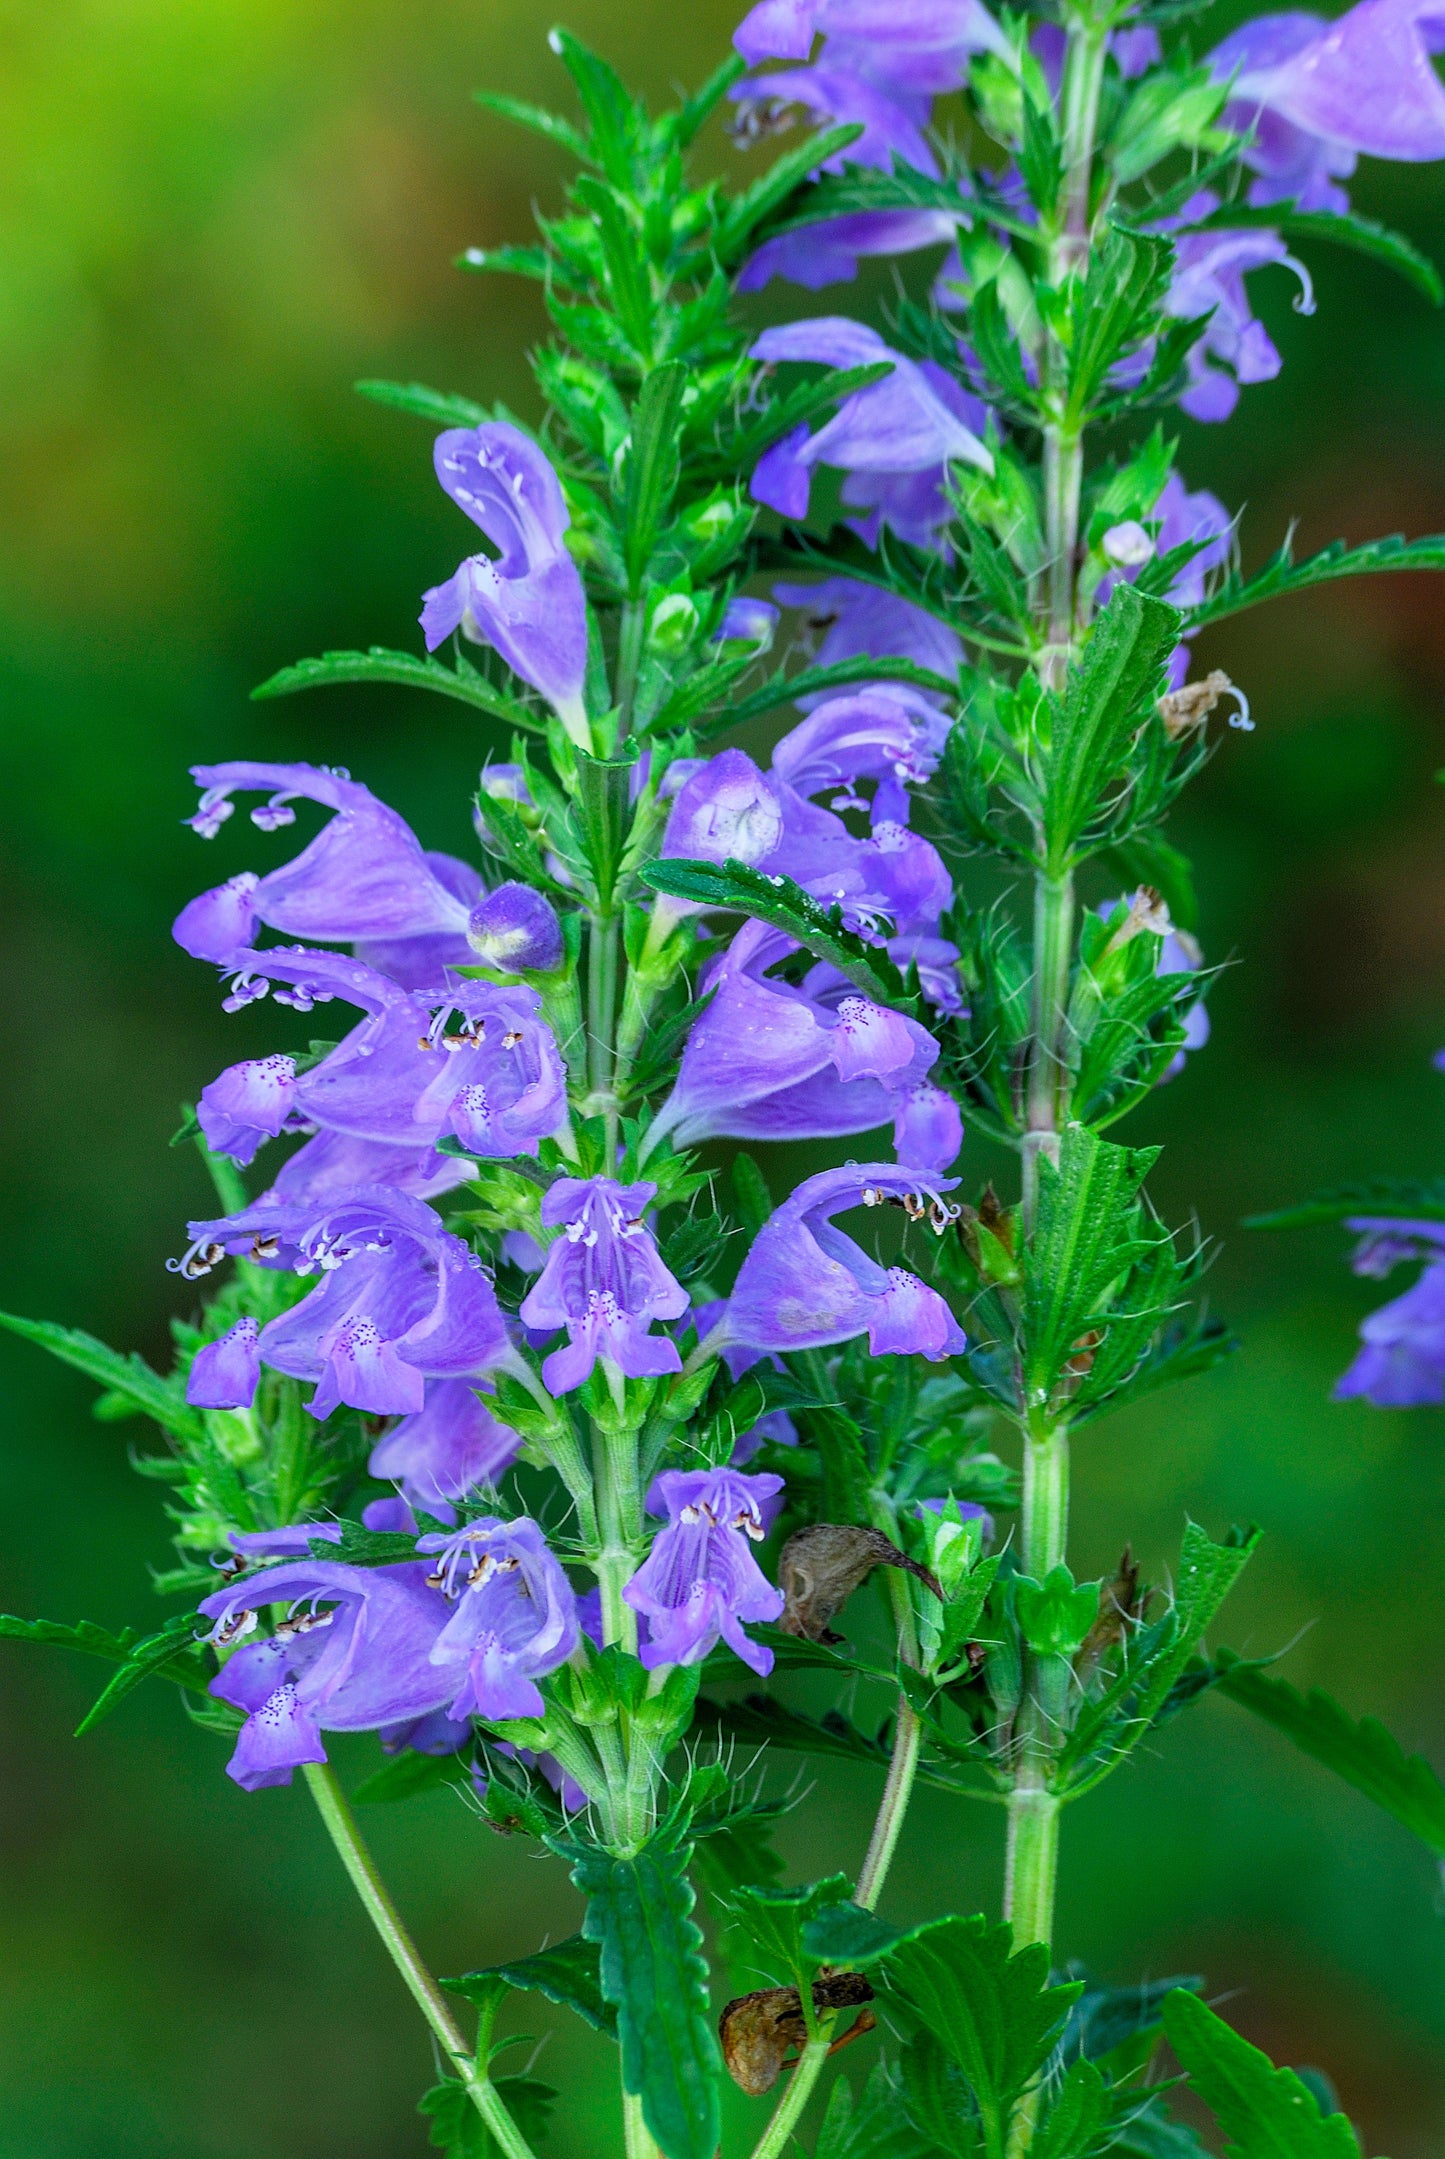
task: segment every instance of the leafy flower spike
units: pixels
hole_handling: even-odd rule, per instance
[[[466,559],[450,581],[425,593],[421,622],[429,651],[458,629],[473,641],[492,644],[513,671],[551,703],[573,740],[589,748],[591,738],[582,698],[588,643],[586,603],[581,580],[563,541],[571,521],[557,476],[543,452],[514,426],[487,422],[475,428],[447,430],[436,440],[434,462],[440,485],[498,548],[497,560],[479,554]]]

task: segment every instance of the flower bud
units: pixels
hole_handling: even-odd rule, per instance
[[[693,600],[685,593],[671,593],[663,597],[653,610],[648,627],[648,645],[653,651],[675,656],[686,650],[696,631],[698,623],[698,610]]]
[[[564,948],[561,926],[555,910],[541,893],[519,882],[508,881],[485,895],[470,917],[467,934],[470,945],[486,964],[512,972],[553,972],[563,964]]]
[[[1155,543],[1141,523],[1132,519],[1109,528],[1103,535],[1102,551],[1107,560],[1118,569],[1139,568],[1152,559],[1155,552]]]

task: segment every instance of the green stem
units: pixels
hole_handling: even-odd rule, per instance
[[[598,1492],[600,1541],[593,1567],[600,1588],[603,1644],[620,1643],[630,1654],[637,1653],[637,1615],[623,1599],[622,1591],[636,1567],[641,1528],[641,1497],[638,1458],[638,1433],[634,1430],[610,1431],[594,1423],[593,1448],[595,1479]]]
[[[632,730],[637,686],[641,663],[645,625],[645,606],[641,600],[629,600],[623,606],[620,625],[616,683],[619,713],[616,755]]]
[[[900,1692],[888,1774],[853,1900],[864,1909],[873,1909],[882,1891],[897,1845],[916,1779],[922,1736],[920,1721],[906,1695]],[[780,2159],[828,2058],[836,2012],[820,2017],[816,2035],[807,2043],[751,2159]],[[898,1628],[900,1653],[911,1665],[917,1662],[916,1633],[907,1583],[900,1578],[896,1583],[889,1576]]]
[[[1065,1032],[1074,921],[1074,891],[1071,871],[1055,876],[1042,869],[1036,874],[1034,900],[1034,967],[1032,989],[1032,1049],[1027,1086],[1026,1127],[1022,1142],[1024,1228],[1031,1232],[1037,1209],[1039,1159],[1042,1154],[1057,1164],[1059,1127],[1067,1111],[1067,1048]]]
[[[624,2091],[622,2101],[626,2159],[662,2159],[661,2150],[644,2123],[640,2096]]]
[[[394,1905],[332,1769],[325,1764],[307,1764],[304,1773],[329,1834],[367,1913],[432,2031],[447,2060],[506,2159],[535,2159],[530,2146],[516,2125],[488,2075],[471,2057],[444,1999]]]

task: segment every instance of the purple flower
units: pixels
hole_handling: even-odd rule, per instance
[[[658,1535],[648,1557],[623,1590],[624,1600],[648,1621],[650,1639],[639,1653],[646,1668],[701,1663],[720,1638],[756,1673],[764,1677],[772,1670],[773,1652],[749,1639],[742,1623],[777,1620],[783,1610],[784,1595],[764,1578],[749,1547],[766,1535],[762,1506],[783,1490],[784,1479],[770,1475],[745,1476],[731,1469],[662,1473],[648,1494],[648,1511],[667,1514],[667,1525]]]
[[[922,1181],[906,1168],[877,1164],[846,1166],[808,1178],[766,1222],[744,1260],[722,1323],[731,1339],[762,1349],[791,1350],[827,1346],[867,1332],[872,1353],[920,1354],[933,1361],[962,1352],[965,1338],[943,1298],[902,1267],[884,1268],[833,1226],[833,1217],[846,1209],[900,1199],[910,1216],[944,1228],[953,1214],[940,1195],[947,1185]]]
[[[1251,199],[1265,203],[1297,192],[1303,208],[1337,210],[1348,207],[1342,191],[1331,186],[1333,177],[1348,177],[1356,152],[1402,161],[1427,161],[1445,157],[1445,91],[1431,63],[1431,54],[1445,48],[1445,9],[1438,0],[1364,0],[1334,22],[1295,11],[1261,18],[1230,35],[1210,56],[1215,79],[1234,78],[1225,122],[1241,129],[1254,122],[1259,136],[1245,158],[1262,176]]]
[[[255,1318],[246,1316],[238,1320],[222,1337],[203,1346],[195,1355],[187,1381],[186,1400],[194,1406],[212,1409],[247,1408],[253,1400],[260,1376],[259,1325]]]
[[[404,988],[416,991],[436,990],[448,980],[448,969],[469,965],[474,955],[465,935],[451,930],[410,937],[357,939],[354,943],[355,956]],[[427,850],[424,859],[440,883],[468,910],[474,907],[483,890],[481,875],[474,865],[438,851]]]
[[[765,652],[771,645],[779,619],[779,608],[764,600],[745,596],[737,596],[728,601],[720,626],[715,634],[715,642],[735,641],[750,643]]]
[[[734,34],[734,45],[751,66],[767,58],[806,60],[816,32],[830,38],[829,56],[886,81],[915,90],[942,92],[961,87],[970,55],[986,49],[1005,55],[1009,48],[1001,30],[980,0],[758,0]]]
[[[894,1111],[894,1149],[899,1164],[924,1173],[942,1174],[953,1164],[963,1144],[963,1128],[960,1110],[954,1099],[927,1081],[919,1081],[903,1092]]]
[[[226,1154],[243,1167],[249,1164],[263,1140],[280,1135],[294,1109],[295,1059],[285,1055],[275,1055],[230,1066],[202,1090],[196,1116],[211,1152]]]
[[[957,677],[964,656],[958,636],[934,616],[882,588],[850,579],[834,578],[811,584],[781,583],[773,587],[773,597],[784,606],[804,610],[807,629],[823,636],[812,661],[824,668],[861,655],[906,659],[951,681]],[[801,709],[811,710],[837,694],[824,690],[797,701]]]
[[[768,973],[799,949],[785,934],[750,921],[703,976],[701,987],[712,996],[690,1031],[675,1086],[650,1130],[653,1143],[667,1133],[683,1146],[711,1136],[779,1140],[854,1134],[897,1119],[922,1141],[922,1124],[908,1122],[914,1090],[938,1058],[938,1045],[918,1023],[873,1004],[823,962],[814,966],[798,987]]]
[[[419,1201],[382,1187],[360,1188],[339,1197],[294,1236],[301,1255],[297,1272],[321,1271],[320,1283],[301,1302],[266,1325],[258,1343],[262,1362],[293,1377],[317,1382],[309,1408],[320,1419],[340,1402],[374,1414],[414,1414],[425,1406],[424,1379],[475,1377],[508,1353],[507,1335],[491,1283],[462,1239],[444,1232],[434,1213]]]
[[[877,548],[881,530],[886,524],[902,541],[925,550],[937,548],[953,512],[947,493],[948,467],[944,464],[911,471],[850,471],[842,486],[841,497],[846,506],[868,510],[866,517],[844,520],[870,548]],[[982,438],[993,417],[983,401],[963,388],[939,363],[924,359],[918,367],[941,402],[963,426]]]
[[[552,972],[561,967],[565,955],[560,920],[545,895],[519,882],[509,881],[488,892],[472,912],[467,933],[472,950],[489,965],[511,972]]]
[[[1352,1272],[1363,1277],[1382,1279],[1398,1264],[1414,1260],[1425,1260],[1433,1263],[1445,1257],[1445,1223],[1425,1220],[1407,1220],[1390,1217],[1358,1217],[1348,1219],[1345,1226],[1362,1238],[1351,1259]]]
[[[907,823],[910,805],[906,787],[924,785],[938,767],[951,723],[922,692],[896,683],[828,697],[777,743],[770,768],[800,795],[811,796],[834,789],[830,809],[865,809],[858,787],[863,780],[878,783],[873,806],[873,820]]]
[[[529,1152],[567,1120],[565,1070],[535,989],[467,981],[437,992],[408,993],[357,959],[295,946],[232,955],[248,1000],[266,991],[273,977],[291,983],[287,1000],[308,1011],[315,1002],[339,995],[369,1014],[327,1057],[292,1083],[292,1109],[303,1121],[360,1138],[418,1150],[449,1134],[477,1156],[502,1159]]]
[[[790,107],[801,107],[816,126],[862,125],[863,133],[841,153],[824,161],[818,170],[840,174],[848,163],[891,171],[895,159],[934,178],[938,167],[923,132],[928,120],[929,99],[886,88],[860,74],[826,64],[777,72],[734,85],[728,96],[740,108],[736,131],[745,136],[752,129],[755,115],[765,115],[768,132],[790,123]]]
[[[212,1695],[248,1713],[227,1772],[246,1791],[289,1783],[295,1766],[326,1761],[321,1730],[369,1730],[422,1716],[444,1704],[453,1683],[431,1660],[432,1648],[449,1617],[446,1602],[425,1585],[425,1568],[418,1563],[366,1568],[329,1561],[307,1560],[270,1569],[204,1599],[199,1611],[216,1622],[211,1638],[223,1646],[254,1626],[256,1607],[287,1603],[291,1611],[270,1638],[236,1650],[209,1687]]]
[[[1302,288],[1295,307],[1306,315],[1315,309],[1310,276],[1276,231],[1243,229],[1182,233],[1177,240],[1173,278],[1164,304],[1166,313],[1185,320],[1209,314],[1205,331],[1189,353],[1189,385],[1180,398],[1181,407],[1194,419],[1207,422],[1227,420],[1238,403],[1239,386],[1274,379],[1283,363],[1265,328],[1252,314],[1243,280],[1245,272],[1276,263],[1295,271]],[[1206,189],[1185,208],[1184,222],[1216,208],[1218,200]]]
[[[1363,1347],[1334,1389],[1336,1399],[1361,1396],[1380,1407],[1412,1407],[1445,1403],[1445,1259],[1428,1266],[1411,1289],[1369,1315],[1359,1328]]]
[[[435,1515],[439,1505],[451,1506],[476,1486],[495,1483],[516,1457],[521,1443],[517,1433],[494,1418],[472,1384],[460,1379],[440,1379],[427,1383],[423,1407],[418,1413],[405,1417],[374,1447],[368,1466],[372,1476],[399,1484],[403,1498],[413,1506]]]
[[[520,1318],[528,1328],[555,1330],[565,1326],[570,1340],[545,1360],[541,1376],[550,1392],[557,1397],[583,1384],[598,1358],[628,1377],[657,1376],[680,1369],[681,1360],[672,1339],[647,1332],[650,1321],[679,1318],[688,1308],[688,1295],[663,1264],[643,1217],[658,1188],[650,1182],[624,1186],[607,1177],[557,1180],[540,1205],[542,1226],[560,1232],[549,1245],[543,1270],[520,1307]]]
[[[843,317],[821,317],[767,329],[750,349],[750,356],[768,363],[815,362],[840,370],[886,361],[892,364],[890,376],[849,394],[815,435],[799,429],[769,450],[755,472],[750,491],[756,499],[792,519],[806,515],[812,468],[821,462],[854,473],[891,474],[935,471],[956,459],[993,471],[992,454],[940,394],[923,367],[892,350],[874,330]]]
[[[447,1675],[448,1712],[454,1719],[476,1715],[493,1722],[544,1716],[545,1703],[535,1681],[560,1667],[578,1646],[579,1630],[575,1594],[537,1524],[526,1517],[507,1523],[494,1516],[482,1516],[449,1535],[431,1533],[418,1540],[418,1551],[439,1555],[427,1585],[443,1591],[456,1606],[430,1650],[432,1665]]]
[[[581,580],[563,539],[571,521],[557,476],[543,452],[516,428],[504,423],[485,423],[475,428],[446,430],[436,441],[433,460],[441,486],[499,550],[496,560],[480,554],[466,559],[449,583],[426,592],[421,620],[429,651],[458,629],[473,641],[492,644],[515,673],[551,703],[574,740],[589,747],[591,738],[582,697],[588,642],[586,602]]]
[[[252,942],[258,923],[301,938],[340,942],[464,934],[469,910],[434,868],[405,821],[344,773],[306,765],[236,761],[191,769],[204,791],[191,827],[211,839],[233,811],[232,794],[238,790],[273,789],[269,803],[252,812],[252,821],[268,832],[294,821],[290,802],[303,798],[320,802],[338,813],[295,859],[263,877],[247,871],[189,903],[175,922],[173,936],[190,955],[225,966]]]
[[[776,276],[811,291],[855,279],[861,257],[894,256],[952,242],[958,219],[950,210],[902,210],[854,212],[783,233],[765,242],[745,263],[737,282],[739,291],[761,290]]]

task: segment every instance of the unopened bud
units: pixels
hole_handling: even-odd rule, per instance
[[[697,628],[698,612],[694,601],[684,593],[673,593],[665,596],[654,608],[648,628],[648,645],[655,651],[667,654],[679,654],[687,648]]]
[[[1102,551],[1106,559],[1117,568],[1124,569],[1141,567],[1152,559],[1155,553],[1155,543],[1141,522],[1130,519],[1110,528],[1103,535]]]
[[[564,946],[560,922],[554,909],[542,894],[519,882],[507,882],[485,895],[471,915],[467,935],[472,948],[487,965],[513,972],[553,972],[563,964]]]

